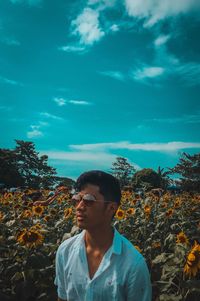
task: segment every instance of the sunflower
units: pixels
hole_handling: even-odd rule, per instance
[[[124,210],[120,209],[119,208],[115,214],[115,218],[119,220],[124,219],[125,215],[125,214]]]
[[[186,244],[190,244],[189,243],[187,236],[183,233],[185,232],[181,232],[178,234],[177,235],[176,243]]]
[[[145,205],[144,207],[144,211],[146,215],[149,215],[151,212],[151,207],[149,205]]]
[[[34,214],[40,216],[41,216],[44,210],[44,207],[40,205],[36,205],[38,206],[33,206],[33,208],[32,209]]]
[[[22,218],[28,218],[32,216],[32,212],[31,211],[27,209],[27,210],[24,211],[22,215]]]
[[[4,193],[4,198],[7,199],[13,198],[11,197],[13,196],[12,193],[6,193],[5,195]]]
[[[138,199],[131,199],[131,204],[134,205],[138,202]]]
[[[135,211],[135,208],[131,208],[133,207],[130,208],[126,210],[126,214],[127,216],[131,216],[134,215]]]
[[[47,222],[51,219],[51,215],[45,215],[47,216],[43,216],[45,217],[43,218],[45,222]]]
[[[181,202],[180,198],[178,198],[175,200],[174,207],[175,208],[179,208],[181,204]]]
[[[39,230],[43,227],[42,226],[41,224],[37,222],[37,223],[30,228],[33,230]]]
[[[184,269],[184,273],[190,277],[191,279],[191,276],[195,277],[198,271],[199,269],[200,271],[200,246],[195,240],[195,244],[194,245],[187,256],[186,265],[185,263]]]
[[[1,222],[4,218],[4,215],[2,211],[0,211],[0,220]]]
[[[68,208],[64,210],[64,218],[67,219],[69,218],[72,213],[72,208]]]
[[[54,216],[55,214],[56,216],[57,210],[55,208],[51,208],[49,211],[49,214]]]
[[[42,243],[44,239],[43,235],[38,231],[34,229],[23,229],[20,233],[17,238],[17,240],[20,244],[24,245],[29,248],[36,247],[38,245],[42,244]]]
[[[166,212],[166,217],[171,217],[174,211],[171,207],[170,210],[169,208]]]
[[[156,249],[161,247],[161,243],[159,241],[155,241],[157,242],[152,243],[152,248],[155,249]]]
[[[138,200],[141,200],[141,196],[139,194],[135,194],[135,198]]]
[[[3,205],[8,206],[10,204],[9,201],[5,200],[4,199]]]
[[[20,208],[21,206],[18,204],[17,203],[14,207],[15,210]]]
[[[136,245],[134,245],[135,249],[141,253],[142,251],[140,247]]]

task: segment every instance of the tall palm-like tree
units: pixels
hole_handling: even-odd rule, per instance
[[[169,184],[171,183],[171,179],[169,177],[170,172],[168,171],[164,171],[164,168],[162,168],[159,166],[158,165],[157,173],[160,179],[160,184],[161,188],[166,189]]]

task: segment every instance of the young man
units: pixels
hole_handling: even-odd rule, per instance
[[[56,256],[56,273],[55,284],[57,285],[58,301],[151,301],[151,286],[148,268],[143,257],[126,238],[121,235],[116,229],[111,226],[111,222],[120,203],[121,193],[119,184],[116,178],[109,174],[101,171],[89,171],[81,175],[76,182],[77,193],[72,198],[72,202],[76,209],[76,216],[78,227],[83,230],[81,233],[64,241],[59,247]]]

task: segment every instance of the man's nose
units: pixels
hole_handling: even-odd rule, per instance
[[[83,200],[82,197],[78,204],[76,208],[77,210],[81,208],[84,209],[85,207],[85,205]]]

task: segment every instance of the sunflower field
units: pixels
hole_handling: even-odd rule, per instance
[[[132,192],[123,191],[121,205],[116,213],[113,223],[120,233],[127,237],[145,258],[150,271],[153,290],[153,301],[200,301],[200,195],[183,193],[178,195],[168,193],[158,196],[151,192],[147,193],[142,197]],[[74,209],[70,206],[69,195],[65,193],[60,194],[54,202],[48,206],[34,205],[30,199],[24,198],[24,195],[33,191],[5,193],[0,195],[0,300],[33,301],[51,301],[56,300],[56,289],[54,285],[55,269],[54,265],[56,251],[61,241],[79,232],[75,222]],[[42,199],[46,199],[50,191],[42,191]]]

